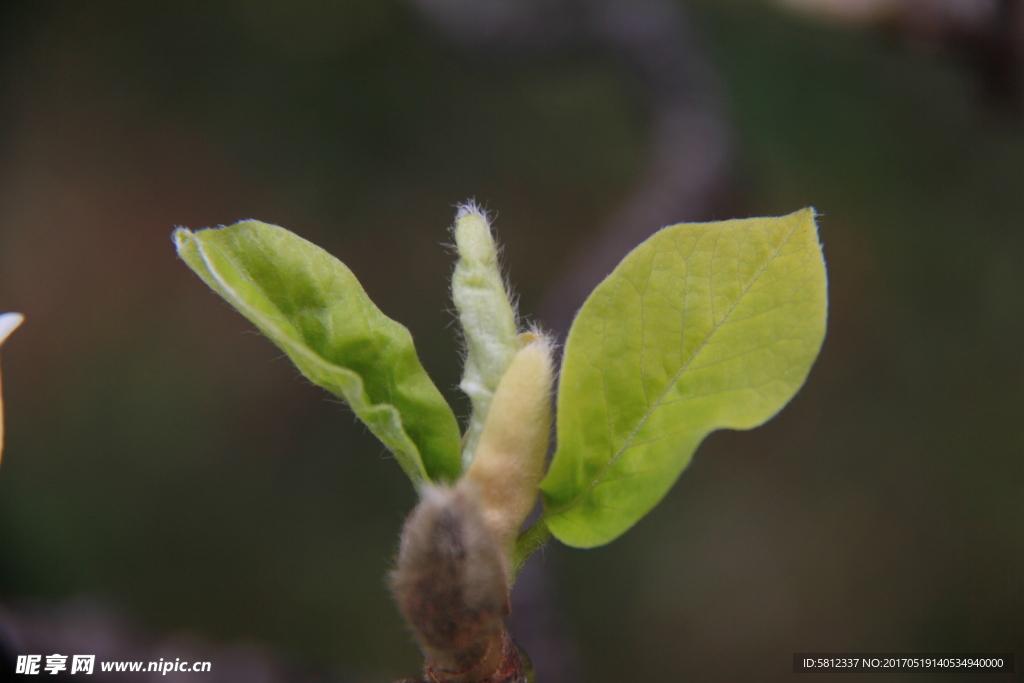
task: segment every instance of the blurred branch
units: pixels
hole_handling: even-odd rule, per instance
[[[851,24],[874,28],[910,41],[944,51],[962,60],[975,72],[987,96],[994,102],[1018,113],[1024,113],[1024,0],[775,0],[784,6]]]

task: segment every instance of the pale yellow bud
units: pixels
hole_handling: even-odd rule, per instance
[[[484,516],[499,542],[508,562],[512,557],[512,551],[522,525],[536,503],[539,484],[544,474],[545,458],[549,442],[551,422],[551,399],[554,377],[552,346],[547,339],[531,334],[523,334],[520,339],[524,344],[516,353],[503,376],[494,395],[474,458],[465,476],[476,486]]]

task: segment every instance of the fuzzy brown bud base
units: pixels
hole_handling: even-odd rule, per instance
[[[499,544],[484,517],[474,484],[465,480],[456,487],[434,487],[426,489],[419,504],[410,515],[403,531],[397,566],[391,577],[392,591],[425,656],[427,679],[431,683],[477,683],[519,680],[515,678],[493,678],[499,671],[515,669],[514,663],[506,661],[515,648],[505,630],[503,619],[509,612],[509,597],[504,557]]]

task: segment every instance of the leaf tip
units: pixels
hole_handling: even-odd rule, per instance
[[[794,215],[799,219],[805,221],[809,221],[813,226],[816,231],[818,229],[817,220],[822,214],[814,206],[809,206],[797,211]]]
[[[179,253],[184,246],[186,242],[190,241],[194,236],[193,232],[187,228],[178,226],[172,233],[172,239]]]

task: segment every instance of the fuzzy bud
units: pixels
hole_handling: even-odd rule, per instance
[[[472,414],[466,431],[463,459],[466,466],[472,460],[496,389],[518,347],[516,313],[499,268],[498,251],[486,214],[473,203],[460,207],[453,232],[459,256],[452,278],[452,297],[458,312],[466,346],[464,374],[459,387],[471,398]]]
[[[511,561],[513,548],[521,527],[535,505],[544,468],[550,436],[551,418],[551,398],[554,376],[551,342],[542,336],[524,333],[520,340],[522,344],[502,378],[494,395],[473,461],[465,476],[478,488],[484,516],[501,545],[507,561]]]
[[[391,577],[392,591],[404,616],[412,628],[426,657],[427,670],[435,679],[453,683],[486,680],[501,664],[505,648],[504,617],[510,612],[504,558],[492,531],[484,519],[474,484],[463,481],[456,487],[429,487],[423,490],[421,501],[408,518],[403,531],[397,566]]]

